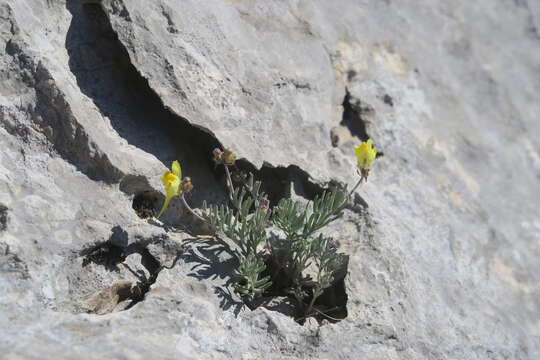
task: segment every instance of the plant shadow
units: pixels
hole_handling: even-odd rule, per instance
[[[236,255],[225,242],[216,238],[195,238],[186,240],[185,244],[191,247],[181,255],[181,259],[187,264],[194,264],[187,275],[200,280],[205,279],[213,280],[216,283],[222,283],[214,285],[214,292],[220,300],[220,307],[226,311],[232,308],[235,317],[237,317],[245,303],[233,292],[234,274],[234,270],[238,267],[239,263]]]

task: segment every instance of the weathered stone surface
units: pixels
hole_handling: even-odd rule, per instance
[[[43,358],[322,359],[534,359],[540,357],[540,131],[538,94],[540,90],[540,7],[536,1],[364,1],[109,0],[0,0],[0,207],[0,351],[5,358]],[[159,176],[177,158],[196,186],[188,201],[195,207],[225,199],[224,178],[209,161],[214,145],[232,146],[245,161],[238,166],[258,171],[274,201],[286,193],[311,198],[317,185],[333,179],[353,185],[357,179],[351,145],[369,136],[384,155],[376,160],[368,182],[358,189],[353,207],[327,229],[348,257],[346,320],[320,325],[310,320],[303,326],[272,305],[251,311],[232,290],[230,277],[237,261],[223,242],[189,236],[180,230],[197,224],[175,199],[161,221],[144,219],[162,200]],[[112,291],[120,280],[130,284],[128,297]]]

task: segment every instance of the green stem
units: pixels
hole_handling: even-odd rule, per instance
[[[314,311],[327,318],[331,320],[337,321],[341,321],[345,319],[346,318],[336,318],[332,317],[321,311],[315,308],[313,308]],[[305,319],[310,316],[312,316],[315,314],[311,313],[296,319],[297,320],[301,320]],[[340,307],[335,307],[333,308],[325,310],[328,312],[336,310],[340,309],[338,308]]]
[[[199,215],[190,207],[185,199],[184,194],[183,194],[180,196],[183,204],[190,213],[194,216],[200,220],[204,222],[206,222],[208,221]]]
[[[362,182],[363,180],[361,177],[360,179],[350,192],[349,191],[348,197],[350,198],[354,192],[359,186]]]
[[[306,316],[310,313],[312,308],[313,308],[314,303],[316,300],[320,295],[320,291],[316,290],[318,291],[314,291],[312,299],[309,304],[307,310],[305,312]]]
[[[166,197],[164,201],[163,205],[159,213],[156,218],[159,219],[168,206],[172,198],[173,197]]]
[[[341,321],[345,319],[346,318],[335,318],[328,315],[322,312],[315,308],[312,310],[314,310],[320,314],[321,315],[329,319],[336,321]],[[333,308],[325,311],[331,311],[339,309],[339,307],[335,307]]]
[[[227,180],[227,184],[231,198],[234,191],[233,183],[232,180],[230,172],[228,168],[228,165],[224,164],[225,171]]]

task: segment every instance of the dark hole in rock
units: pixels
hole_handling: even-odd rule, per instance
[[[141,256],[142,254],[142,259],[141,264],[148,270],[150,274],[154,275],[155,274],[160,270],[160,266],[161,266],[159,262],[150,252],[147,248],[143,248],[145,249],[140,250]]]
[[[342,120],[340,124],[346,127],[350,130],[352,136],[356,136],[362,141],[368,140],[369,136],[367,133],[365,121],[365,116],[375,111],[373,109],[370,105],[360,102],[352,104],[350,94],[347,90],[347,92],[342,105],[344,110]]]
[[[5,231],[7,227],[8,219],[8,209],[5,205],[1,204],[0,205],[0,231]]]
[[[330,133],[331,141],[333,147],[338,147],[347,142],[355,138],[360,141],[366,141],[369,137],[366,128],[366,116],[371,115],[375,110],[369,105],[356,100],[353,104],[349,91],[347,91],[342,104],[343,108],[343,112],[342,119],[339,125],[332,128]]]
[[[83,267],[91,263],[99,264],[104,266],[110,271],[117,271],[117,264],[121,263],[126,258],[125,252],[123,248],[115,245],[108,241],[104,243],[92,248],[88,250],[85,250],[80,254],[84,256],[82,264]]]
[[[126,310],[132,307],[139,302],[143,301],[146,294],[150,289],[157,279],[157,277],[162,268],[161,264],[159,262],[150,252],[147,248],[137,248],[135,251],[141,255],[141,265],[147,270],[150,275],[148,277],[140,276],[137,285],[137,290],[133,292],[132,291],[131,302],[125,309]]]
[[[383,102],[388,105],[392,107],[394,106],[393,98],[388,94],[385,94],[383,97]]]
[[[318,313],[316,317],[318,321],[327,320],[331,322],[335,322],[340,321],[346,318],[348,314],[347,307],[348,296],[346,292],[345,281],[346,272],[343,276],[335,280],[332,286],[325,289],[323,293],[319,296],[315,302],[315,307],[320,309],[323,314]]]
[[[136,244],[131,245],[125,248],[121,248],[108,243],[105,243],[99,247],[89,250],[83,260],[83,266],[89,262],[100,264],[110,270],[113,268],[117,270],[120,268],[127,272],[131,276],[126,276],[125,272],[120,271],[114,276],[118,279],[86,298],[82,305],[82,309],[87,312],[100,315],[129,309],[139,302],[143,301],[147,292],[155,282],[162,266],[150,252],[147,248]],[[130,261],[130,256],[139,255],[134,257]],[[141,259],[139,263],[136,259]]]
[[[128,195],[135,195],[141,192],[146,190],[151,189],[151,187],[146,177],[141,175],[127,175],[122,178],[119,184],[119,189],[124,193]]]
[[[146,219],[157,215],[159,210],[162,205],[164,198],[162,194],[156,191],[152,190],[146,190],[135,195],[134,199],[133,197],[132,207],[137,215],[141,218]]]
[[[235,186],[242,186],[250,172],[254,175],[255,180],[261,181],[262,191],[267,194],[270,202],[270,206],[273,207],[278,204],[279,200],[291,197],[291,188],[298,195],[312,201],[316,197],[321,195],[325,189],[322,185],[318,184],[310,179],[309,174],[293,164],[286,167],[279,166],[275,167],[265,162],[260,169],[256,169],[253,165],[242,158],[236,162],[236,166],[231,169],[231,176]]]
[[[342,116],[342,120],[339,125],[331,129],[330,138],[333,147],[338,147],[352,140],[355,142],[365,141],[371,138],[367,132],[366,123],[368,122],[367,117],[373,116],[375,109],[370,105],[357,99],[353,102],[349,91],[347,90],[342,106],[344,110]],[[384,102],[393,107],[393,100],[387,93],[383,99]],[[377,158],[383,156],[384,154],[376,143],[375,144],[377,148]]]

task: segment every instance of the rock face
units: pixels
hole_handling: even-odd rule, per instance
[[[536,359],[540,357],[540,123],[540,3],[531,0],[435,1],[323,0],[267,1],[259,0],[34,0],[0,0],[0,235],[0,350],[4,358],[322,359]],[[354,205],[328,229],[350,260],[344,285],[347,296],[347,318],[337,323],[307,321],[303,326],[291,319],[286,302],[249,310],[230,287],[236,260],[226,245],[214,239],[193,237],[180,230],[198,225],[175,199],[162,223],[137,217],[162,203],[160,174],[177,158],[196,186],[188,201],[196,208],[205,200],[218,203],[227,197],[223,176],[210,162],[212,148],[225,145],[238,151],[240,168],[253,171],[264,181],[272,202],[289,195],[309,199],[330,180],[353,184],[357,181],[352,145],[369,136],[384,155],[375,161],[368,183],[358,188]]]

